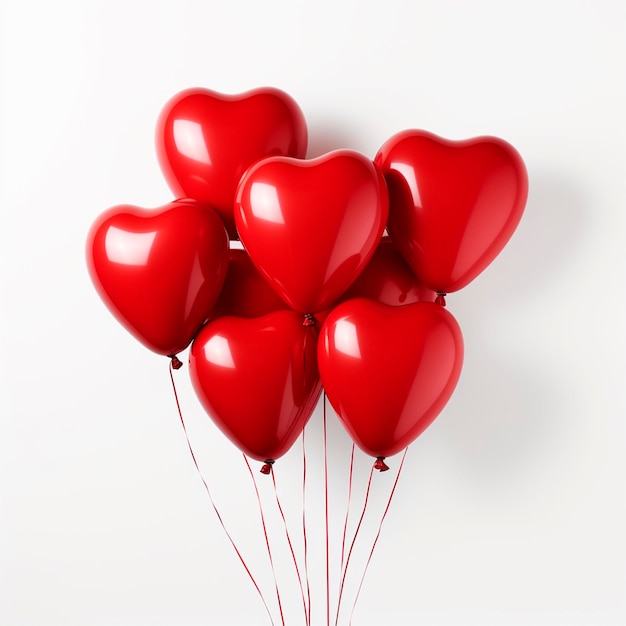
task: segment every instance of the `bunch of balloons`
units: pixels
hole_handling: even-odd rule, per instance
[[[204,408],[226,436],[250,457],[263,462],[263,473],[292,446],[314,411],[322,389],[354,442],[375,460],[376,469],[387,469],[384,459],[407,447],[439,414],[455,389],[463,363],[463,342],[459,325],[445,306],[445,295],[465,287],[500,253],[520,221],[527,198],[527,174],[521,157],[511,145],[493,136],[452,142],[421,130],[405,130],[385,141],[373,160],[357,152],[341,149],[307,161],[307,126],[301,109],[289,95],[275,88],[260,88],[232,97],[196,87],[175,95],[161,111],[155,135],[161,169],[177,200],[151,211],[132,206],[115,206],[98,217],[87,236],[87,264],[97,292],[120,323],[151,351],[171,357],[173,368],[181,365],[176,355],[190,346],[190,372],[195,390]]]

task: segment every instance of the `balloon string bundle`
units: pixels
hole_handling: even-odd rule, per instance
[[[303,545],[303,552],[305,577],[307,590],[307,604],[308,608],[307,617],[307,624],[310,626],[311,614],[311,598],[309,576],[308,551],[308,542],[306,526],[306,490],[307,464],[305,438],[306,429],[303,429],[301,438],[302,440],[302,519]]]
[[[349,621],[349,626],[352,624],[352,619],[360,594],[362,586],[364,581],[377,544],[381,533],[383,524],[389,510],[398,482],[408,450],[408,446],[404,451],[401,460],[392,488],[391,492],[379,524],[375,538],[370,552],[361,578],[359,584],[351,611]]]
[[[271,473],[277,507],[284,525],[285,535],[294,565],[301,593],[305,618],[306,626],[310,626],[310,599],[309,582],[307,577],[306,583],[307,591],[307,595],[309,595],[309,604],[305,598],[304,587],[293,545],[289,531],[286,518],[278,494],[275,476],[274,472]]]
[[[231,544],[238,558],[259,595],[267,613],[271,624],[274,626],[274,622],[271,612],[259,585],[254,577],[229,531],[226,526],[214,500],[210,489],[198,464],[188,433],[182,412],[173,374],[173,369],[178,369],[181,367],[172,359],[169,364],[169,373],[179,417],[186,441],[187,446],[195,468],[201,480],[213,509],[223,530]],[[180,363],[178,359],[175,360]]]
[[[345,558],[345,548],[349,517],[352,494],[353,478],[354,462],[355,444],[353,443],[351,447],[350,463],[349,468],[349,474],[348,489],[346,511],[342,539],[341,559],[340,570],[341,572],[343,570]]]
[[[349,548],[344,567],[341,573],[341,580],[337,605],[337,609],[335,621],[335,626],[337,626],[339,618],[340,611],[344,588],[346,578],[351,557],[367,508],[374,469],[373,465],[369,474],[364,501],[363,508]]]
[[[346,512],[344,520],[341,545],[341,561],[339,570],[341,578],[334,625],[338,626],[342,600],[350,561],[363,522],[367,511],[374,469],[384,472],[390,469],[384,462],[384,457],[378,457],[370,470],[367,483],[362,510],[346,557],[347,533],[352,497],[355,445],[352,444],[350,456]],[[350,624],[371,561],[395,492],[408,450],[408,446],[403,453],[389,497],[378,526],[377,532],[362,574],[350,614]],[[330,578],[328,552],[329,545],[328,502],[327,463],[327,432],[326,421],[327,417],[326,396],[323,393],[323,436],[325,479],[326,531],[326,559],[327,568],[326,572],[327,592],[327,624],[330,626],[330,601],[329,584]]]
[[[323,449],[324,471],[324,485],[325,507],[325,546],[326,568],[326,606],[327,626],[330,626],[330,570],[329,547],[329,507],[328,484],[328,466],[327,443],[327,426],[326,393],[323,391]]]
[[[276,504],[284,526],[285,536],[293,562],[300,589],[306,626],[311,625],[311,601],[308,562],[308,546],[306,526],[306,448],[303,430],[302,437],[303,469],[302,478],[303,499],[302,504],[302,516],[305,584],[303,582],[284,511],[279,497],[275,474],[271,465],[269,473],[272,477]],[[208,484],[201,470],[188,433],[182,411],[173,373],[183,365],[175,356],[169,362],[169,374],[178,414],[190,455],[196,471],[201,480],[212,507],[223,530],[262,601],[272,626],[276,626],[270,608],[261,589],[229,531],[215,502]],[[368,507],[374,470],[386,471],[374,463],[370,469],[367,482],[363,507],[346,556],[347,532],[352,498],[355,444],[351,448],[348,484],[348,495],[342,535],[340,573],[341,577],[334,626],[338,625],[346,578],[350,562]],[[323,451],[324,473],[325,539],[326,595],[326,618],[327,626],[331,625],[330,612],[331,608],[330,595],[330,557],[329,553],[330,539],[328,477],[327,432],[327,401],[324,393],[323,402]],[[259,514],[267,553],[273,577],[281,624],[285,626],[285,619],[276,570],[264,513],[262,501],[254,473],[245,454],[241,454],[251,478],[259,510]],[[385,509],[379,522],[377,531],[362,574],[350,613],[350,625],[358,601],[363,584],[395,492],[408,450],[405,448]]]
[[[282,624],[285,626],[285,621],[281,599],[272,552],[269,540],[263,507],[257,483],[247,458],[245,455],[242,455],[250,475],[254,488],[259,508],[260,517],[268,556],[273,576],[278,605]],[[271,473],[271,468],[269,472],[261,472],[264,473]]]
[[[379,469],[379,471],[385,471],[389,469],[385,464],[385,469],[382,469],[375,463],[370,470],[362,512],[349,549],[347,558],[344,565],[344,553],[347,527],[349,514],[350,498],[348,500],[348,506],[346,514],[342,544],[342,560],[340,569],[342,576],[336,614],[335,626],[337,626],[339,618],[342,599],[350,558],[357,539],[358,534],[365,515],[368,504],[371,484],[374,469]],[[361,577],[350,614],[349,624],[351,624],[353,614],[357,604],[361,589],[381,533],[383,524],[388,512],[395,492],[408,450],[408,447],[404,450],[388,500],[378,525],[378,528]],[[351,492],[353,455],[354,455],[354,446],[353,446],[350,469],[350,484],[349,493]]]
[[[157,158],[175,199],[152,210],[126,204],[110,207],[93,222],[86,241],[86,264],[96,290],[118,321],[149,350],[170,358],[170,377],[190,454],[221,524],[273,621],[267,602],[222,520],[200,470],[185,427],[172,372],[183,365],[176,355],[190,347],[189,369],[194,391],[209,416],[246,456],[264,462],[261,471],[274,477],[274,464],[303,434],[303,522],[305,589],[292,545],[307,625],[312,621],[306,530],[306,463],[303,432],[324,390],[323,473],[325,518],[326,624],[331,621],[328,468],[326,397],[356,446],[373,459],[361,518],[346,554],[347,529],[353,483],[354,446],[351,457],[348,507],[343,531],[336,625],[349,565],[368,504],[373,470],[388,471],[385,459],[404,451],[441,413],[460,379],[465,347],[460,326],[446,306],[446,296],[464,288],[486,269],[508,242],[521,219],[528,195],[528,174],[519,152],[504,140],[489,135],[454,142],[417,128],[401,131],[384,141],[374,158],[344,148],[307,160],[308,131],[304,114],[293,98],[277,88],[261,88],[233,96],[193,87],[170,98],[157,121]],[[256,480],[253,475],[283,625],[285,619]],[[404,460],[403,456],[390,496],[391,501]],[[287,527],[274,483],[279,510]]]

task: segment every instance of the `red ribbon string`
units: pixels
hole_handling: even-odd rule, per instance
[[[306,625],[309,626],[307,606],[304,593],[304,588],[292,542],[290,536],[285,515],[279,499],[276,481],[274,472],[271,473],[273,483],[276,501],[279,512],[283,521],[286,538],[292,557],[295,569],[301,592]]]
[[[258,593],[270,619],[270,623],[274,626],[274,622],[269,607],[259,586],[242,556],[230,533],[227,529],[220,513],[215,503],[208,485],[201,471],[194,452],[185,424],[173,375],[173,369],[178,369],[172,359],[169,365],[169,372],[174,395],[180,420],[190,454],[196,470],[202,482],[211,504],[221,526],[246,572]]]
[[[330,583],[329,560],[329,509],[328,486],[328,473],[327,450],[327,421],[326,398],[326,394],[324,391],[323,396],[323,445],[324,467],[325,510],[325,534],[326,546],[325,550],[326,562],[326,606],[327,626],[330,626]]]
[[[277,507],[283,521],[287,541],[291,554],[300,588],[306,626],[311,626],[311,599],[308,562],[308,550],[306,520],[306,472],[307,468],[305,438],[303,430],[302,437],[303,471],[302,476],[302,522],[306,592],[282,505],[279,496],[274,472],[269,467],[272,478]],[[183,416],[173,374],[173,369],[178,369],[183,364],[172,358],[169,365],[169,374],[180,420],[190,455],[218,520],[224,532],[261,599],[272,626],[276,626],[269,607],[258,584],[226,526],[213,498],[209,487],[200,468],[190,440]],[[345,549],[352,496],[355,447],[352,443],[350,461],[347,505],[343,531],[341,554],[341,580],[337,603],[337,610],[334,625],[338,626],[340,611],[347,574],[351,558],[368,506],[374,469],[383,469],[375,464],[370,470],[361,514],[346,556]],[[326,602],[326,623],[330,626],[330,571],[329,548],[329,508],[327,430],[327,396],[323,393],[323,447],[324,469],[325,514]],[[395,492],[408,450],[405,448],[385,509],[382,514],[374,540],[359,583],[350,615],[349,622],[350,626],[363,584]],[[282,626],[285,626],[285,618],[261,499],[257,483],[247,457],[242,455],[252,479],[259,508],[261,522],[274,582]]]
[[[305,575],[307,594],[307,601],[308,611],[307,615],[308,619],[308,625],[310,626],[311,614],[311,601],[308,564],[308,546],[306,524],[306,468],[307,470],[306,457],[305,436],[306,426],[302,432],[302,461],[303,465],[302,484],[302,520],[303,540],[304,562]]]
[[[349,472],[349,478],[347,502],[342,541],[341,560],[340,571],[342,571],[344,566],[345,550],[347,531],[351,501],[353,480],[354,452],[355,454],[355,443],[352,443]]]
[[[382,515],[374,541],[359,584],[352,609],[350,615],[349,626],[352,624],[352,619],[366,574],[376,546],[381,532],[383,523],[390,507],[391,503],[408,450],[408,446],[404,451],[393,485],[386,507]]]
[[[259,507],[260,516],[270,564],[273,576],[282,625],[285,626],[285,622],[279,588],[270,544],[260,495],[255,477],[248,460],[244,453],[242,454],[252,479]]]
[[[374,467],[372,466],[370,470],[364,502],[364,503],[360,518],[355,531],[348,553],[342,576],[338,599],[335,626],[338,624],[341,603],[344,587],[346,577],[351,556],[364,518],[367,509]]]

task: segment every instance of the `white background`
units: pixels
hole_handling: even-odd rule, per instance
[[[348,1],[31,2],[4,0],[0,4],[2,67],[0,76],[1,170],[0,623],[7,626],[270,624],[263,606],[224,536],[189,457],[172,396],[166,360],[146,351],[118,325],[92,289],[84,264],[84,240],[90,224],[103,209],[120,202],[156,207],[172,198],[154,157],[154,125],[160,108],[176,91],[195,85],[235,94],[264,84],[279,87],[297,99],[309,123],[311,156],[345,146],[372,156],[390,135],[405,128],[423,128],[454,140],[488,133],[504,138],[518,148],[529,170],[530,192],[526,213],[510,244],[489,269],[448,303],[465,333],[466,359],[461,382],[446,410],[411,449],[353,618],[354,626],[433,624],[626,624],[626,476],[624,319],[626,175],[626,16],[623,2]],[[240,456],[212,426],[195,401],[184,368],[177,375],[183,408],[200,460],[219,507],[251,564],[279,625],[253,489]],[[311,566],[315,626],[325,624],[320,410],[307,430]],[[331,556],[336,559],[346,493],[349,444],[330,415]],[[276,470],[280,494],[298,538],[301,444]],[[393,475],[375,475],[371,509],[352,562],[358,583]],[[302,624],[301,602],[288,565],[279,564],[288,626]],[[370,461],[358,459],[353,506],[358,516]],[[271,529],[278,529],[269,482],[260,480],[256,467]],[[355,592],[352,583],[341,618],[346,625]]]

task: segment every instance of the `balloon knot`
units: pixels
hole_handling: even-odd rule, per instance
[[[445,307],[446,306],[446,302],[445,297],[447,295],[446,292],[437,292],[436,298],[435,299],[435,303],[440,305],[441,306]]]
[[[169,355],[171,359],[171,367],[176,370],[180,369],[181,368],[183,364],[180,360],[176,355]]]
[[[302,323],[302,325],[306,327],[310,327],[315,326],[316,322],[315,318],[312,313],[308,313],[304,315],[303,325]]]
[[[274,460],[272,459],[267,459],[262,467],[260,471],[260,473],[267,475],[271,474],[272,468],[273,463],[274,465]]]
[[[380,471],[381,472],[386,471],[390,469],[388,465],[384,462],[385,457],[381,456],[378,456],[374,464],[374,469],[376,469]]]

